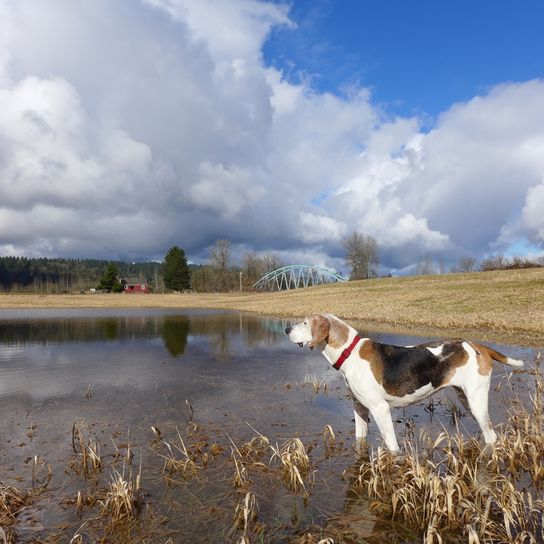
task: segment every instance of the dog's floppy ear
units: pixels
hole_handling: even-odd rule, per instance
[[[329,334],[330,324],[328,319],[322,315],[317,314],[311,317],[311,323],[312,341],[308,344],[311,349],[316,345],[327,339]]]

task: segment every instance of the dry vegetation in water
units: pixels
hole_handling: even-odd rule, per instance
[[[533,269],[375,279],[273,293],[186,294],[116,295],[52,295],[0,294],[0,308],[140,307],[161,308],[213,308],[238,310],[281,317],[299,317],[318,312],[330,312],[342,318],[381,328],[404,329],[411,327],[456,332],[477,330],[479,339],[511,337],[515,335],[516,342],[543,340],[544,334],[544,268]]]
[[[17,487],[0,482],[0,542],[3,544],[11,544],[17,542],[17,533],[16,528],[17,518],[25,508],[31,506],[47,488],[51,479],[51,471],[49,466],[36,455],[32,460],[32,489],[29,491],[22,490]]]
[[[72,430],[73,453],[66,473],[77,484],[76,493],[64,499],[64,508],[72,511],[77,524],[67,525],[62,533],[43,535],[35,542],[112,543],[204,541],[223,541],[242,544],[284,541],[298,544],[379,542],[503,544],[544,544],[544,379],[539,355],[526,371],[529,378],[522,402],[517,396],[517,383],[505,378],[499,383],[510,392],[509,418],[497,427],[498,441],[492,449],[483,447],[476,437],[468,437],[461,432],[443,432],[432,438],[421,428],[417,439],[406,441],[402,456],[394,456],[382,449],[357,456],[328,423],[308,444],[296,436],[277,442],[245,424],[246,440],[233,438],[220,429],[212,432],[196,420],[192,406],[186,402],[185,425],[173,423],[151,426],[146,444],[131,445],[130,434],[116,442],[110,455],[101,454],[97,437],[82,420],[75,423]],[[32,463],[33,491],[24,492],[11,485],[0,485],[0,541],[15,542],[18,517],[27,506],[44,493],[54,494],[46,488],[50,478],[50,468],[37,456]],[[319,520],[300,519],[296,504],[302,509],[316,501],[318,493],[345,493],[345,489],[328,488],[326,466],[335,457],[345,469],[346,493],[358,497],[351,507],[347,499],[342,512],[317,515]],[[274,501],[287,498],[293,506],[290,523],[279,519]],[[142,469],[142,448],[157,463],[147,462]],[[373,515],[373,527],[367,528],[369,515]],[[154,493],[149,493],[149,485],[156,486]]]

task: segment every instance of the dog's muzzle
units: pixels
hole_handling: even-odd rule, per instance
[[[285,333],[289,336],[292,330],[292,327],[288,327],[285,329]],[[303,342],[297,342],[297,343],[299,347],[303,347]]]

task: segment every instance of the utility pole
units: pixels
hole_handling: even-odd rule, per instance
[[[239,274],[240,287],[240,291],[241,293],[243,289],[242,288],[242,271],[240,271]]]

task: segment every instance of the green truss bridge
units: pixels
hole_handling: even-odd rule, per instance
[[[277,269],[270,272],[258,280],[253,286],[256,290],[271,291],[279,291],[306,287],[328,283],[334,283],[347,281],[348,280],[336,272],[319,266],[303,265],[289,265]]]

